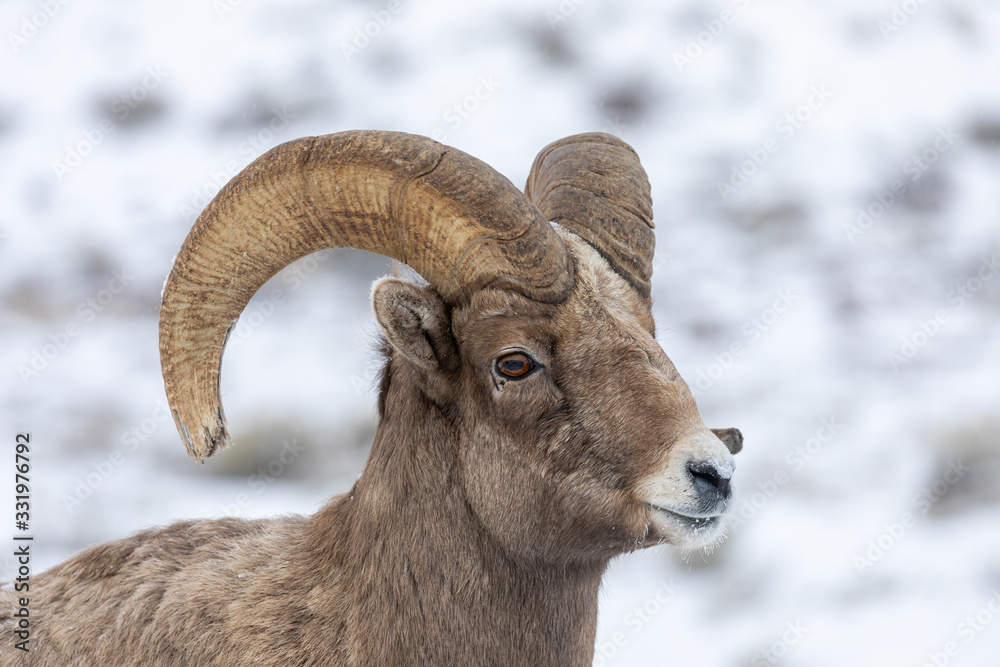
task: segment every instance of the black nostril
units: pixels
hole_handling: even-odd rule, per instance
[[[688,470],[692,477],[695,488],[700,495],[704,497],[716,496],[721,499],[727,499],[731,495],[730,478],[722,476],[714,464],[706,461],[689,463]]]

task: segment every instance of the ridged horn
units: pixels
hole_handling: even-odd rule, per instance
[[[423,137],[400,133],[359,131],[292,140],[265,153],[225,185],[199,216],[177,256],[164,289],[159,326],[162,373],[174,419],[189,454],[199,462],[230,442],[219,392],[221,358],[228,334],[253,294],[272,276],[298,258],[326,248],[349,247],[381,254],[408,264],[434,286],[448,304],[458,304],[486,286],[514,291],[541,302],[561,302],[573,286],[572,257],[549,223],[513,184],[482,161]]]
[[[603,133],[585,133],[571,136],[549,144],[535,157],[524,192],[548,220],[557,222],[589,243],[646,299],[650,295],[654,241],[652,214],[652,203],[648,179],[636,153],[629,145],[616,137]]]

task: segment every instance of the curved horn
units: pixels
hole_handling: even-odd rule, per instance
[[[541,302],[560,302],[573,286],[572,260],[562,241],[538,210],[505,178],[483,162],[424,137],[392,132],[346,132],[290,141],[265,153],[229,182],[199,216],[178,254],[164,289],[160,318],[160,355],[167,397],[177,426],[190,456],[200,461],[230,443],[219,393],[220,359],[228,334],[253,294],[273,275],[300,257],[325,248],[350,247],[385,255],[410,265],[438,290],[445,302],[458,304],[486,285],[514,291]]]
[[[555,221],[590,244],[645,298],[649,298],[654,242],[650,188],[646,174],[635,151],[627,144],[616,137],[602,133],[587,133],[566,137],[547,146],[535,157],[524,192],[549,220]]]

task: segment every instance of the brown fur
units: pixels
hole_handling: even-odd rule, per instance
[[[1,663],[59,667],[101,665],[181,666],[186,665],[590,665],[593,657],[600,579],[613,556],[664,541],[689,547],[705,540],[654,513],[647,488],[659,493],[656,502],[689,509],[697,499],[687,487],[665,497],[667,472],[703,453],[706,432],[688,388],[655,341],[648,305],[585,244],[567,235],[577,266],[576,288],[564,303],[548,306],[502,290],[480,290],[468,305],[449,310],[431,288],[388,279],[375,287],[375,308],[393,352],[383,382],[381,418],[366,469],[349,493],[332,498],[317,514],[253,521],[226,519],[182,522],[88,549],[31,580],[32,650],[30,657],[11,647],[13,592],[3,590]],[[531,376],[504,382],[494,369],[497,355],[511,346],[529,351],[545,368]]]

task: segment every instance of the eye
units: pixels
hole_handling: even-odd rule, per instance
[[[502,375],[509,378],[520,378],[531,372],[536,366],[535,361],[523,353],[518,352],[501,356],[496,363],[497,371]]]

